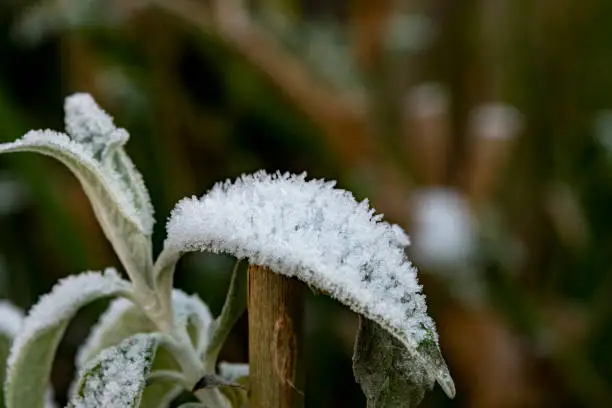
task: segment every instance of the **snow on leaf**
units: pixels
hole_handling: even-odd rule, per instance
[[[6,404],[7,408],[42,408],[45,402],[45,389],[48,383],[52,364],[58,344],[70,320],[82,306],[99,298],[114,295],[127,295],[131,289],[129,282],[121,280],[114,269],[107,269],[103,274],[96,272],[88,272],[61,280],[49,294],[43,296],[29,312],[18,335],[13,342],[8,360],[7,380],[5,386]]]
[[[31,151],[55,158],[68,167],[77,177],[89,199],[96,215],[106,236],[111,242],[128,273],[137,284],[149,278],[142,271],[151,271],[151,249],[150,236],[154,222],[153,211],[149,196],[141,176],[123,149],[128,136],[125,130],[114,127],[112,119],[96,105],[91,96],[84,94],[76,94],[66,98],[66,124],[71,137],[65,134],[49,130],[30,131],[20,139],[11,143],[0,144],[0,153]]]
[[[105,147],[116,139],[113,135],[116,128],[111,117],[97,105],[93,98],[89,94],[81,93],[76,93],[66,98],[64,105],[66,130],[73,140],[85,144],[90,145],[95,153],[98,154],[107,148]],[[127,142],[127,134],[122,138],[117,140],[121,145]]]
[[[276,272],[291,277],[296,277],[314,288],[326,292],[365,317],[376,322],[400,341],[432,378],[437,380],[449,396],[454,396],[454,385],[444,361],[419,351],[419,344],[430,339],[438,349],[435,323],[427,314],[425,300],[416,276],[416,270],[407,258],[403,247],[408,241],[406,235],[397,227],[381,221],[382,216],[375,214],[366,201],[358,203],[349,192],[334,188],[334,183],[317,180],[306,181],[306,175],[271,174],[259,173],[243,176],[235,182],[219,183],[200,199],[194,197],[184,199],[177,204],[167,224],[166,251],[180,253],[194,250],[230,253],[240,259],[247,258],[251,264],[265,265]]]
[[[126,408],[138,407],[155,357],[158,343],[155,335],[145,334],[138,334],[123,341],[120,345],[103,350],[94,361],[81,372],[81,377],[77,395],[72,400],[69,406],[75,408],[96,408],[103,407]]]

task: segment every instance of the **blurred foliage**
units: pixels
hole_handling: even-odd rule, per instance
[[[132,135],[127,149],[144,176],[158,215],[153,241],[158,252],[163,241],[165,219],[179,197],[202,194],[216,182],[260,169],[300,172],[336,180],[361,198],[370,197],[376,209],[411,232],[416,260],[432,312],[439,325],[442,348],[458,385],[457,400],[447,401],[438,389],[426,397],[423,407],[612,407],[612,272],[612,216],[608,213],[612,200],[612,48],[612,2],[605,0],[534,2],[522,0],[361,0],[329,2],[318,0],[208,0],[8,0],[0,4],[0,141],[14,140],[30,128],[62,128],[62,98],[74,91],[90,92]],[[27,308],[61,276],[117,264],[74,177],[50,160],[31,156],[0,157],[0,294]],[[356,317],[324,296],[306,297],[307,407],[354,407],[366,404],[350,372]],[[232,259],[204,254],[187,256],[179,266],[176,286],[198,293],[218,314],[228,282]],[[104,304],[85,310],[68,332],[53,376],[59,399],[63,399],[71,377],[73,353]],[[246,319],[241,320],[223,353],[230,361],[247,361]],[[447,191],[439,197],[460,197],[425,222],[417,209],[433,191]],[[423,247],[425,233],[440,245]],[[455,246],[462,236],[469,245]]]

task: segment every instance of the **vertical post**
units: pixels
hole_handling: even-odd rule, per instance
[[[248,271],[248,305],[249,331],[250,391],[249,408],[304,408],[303,386],[304,373],[299,371],[300,349],[300,339],[303,311],[302,287],[298,281],[277,274],[262,266],[250,265]]]

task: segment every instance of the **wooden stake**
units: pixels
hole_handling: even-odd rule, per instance
[[[250,265],[248,271],[249,354],[250,368],[250,387],[249,408],[304,408],[303,384],[304,373],[298,369],[303,308],[301,284],[297,281],[275,273],[264,267],[254,265]]]

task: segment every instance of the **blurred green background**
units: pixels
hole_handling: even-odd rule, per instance
[[[374,207],[407,230],[413,242],[410,254],[417,264],[430,309],[439,326],[441,345],[457,384],[457,398],[449,402],[438,387],[427,395],[422,407],[612,407],[612,109],[612,4],[609,0],[557,1],[495,0],[257,0],[5,0],[0,3],[0,141],[11,141],[33,128],[63,129],[63,97],[75,91],[89,92],[132,135],[127,150],[143,174],[156,209],[155,251],[159,253],[165,232],[165,221],[178,198],[205,193],[215,182],[260,169],[300,172],[335,180],[359,199],[369,197]],[[57,162],[32,155],[0,156],[0,295],[27,309],[60,278],[79,271],[120,265],[98,226],[76,179]],[[351,357],[357,317],[332,300],[309,293],[306,300],[306,406],[311,407],[364,407],[365,401],[351,374]],[[197,293],[219,313],[234,260],[228,257],[195,253],[181,260],[175,286]],[[74,352],[105,305],[101,302],[83,311],[68,330],[52,374],[58,401],[63,401],[72,376]],[[221,357],[231,361],[247,361],[246,322],[241,319]]]

